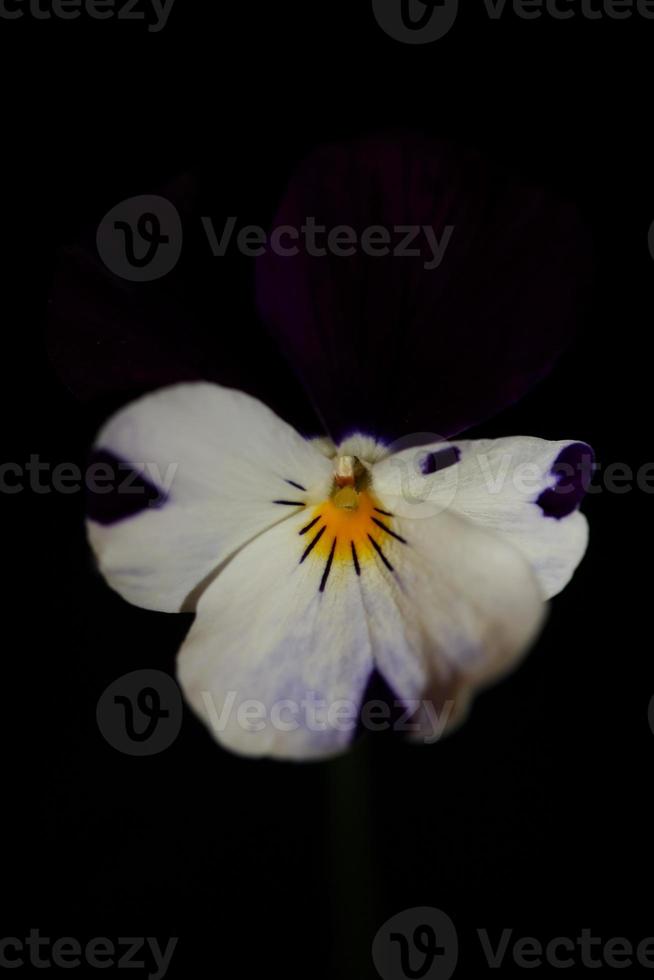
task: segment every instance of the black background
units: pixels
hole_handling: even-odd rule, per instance
[[[484,975],[474,929],[514,927],[516,935],[575,937],[584,926],[603,936],[652,936],[650,792],[654,740],[646,715],[654,689],[650,653],[650,494],[634,490],[593,495],[584,506],[592,527],[589,551],[571,586],[554,601],[548,626],[523,667],[479,698],[467,725],[440,745],[415,749],[388,738],[374,738],[340,761],[302,766],[245,761],[222,752],[189,714],[174,746],[149,760],[121,756],[102,739],[95,722],[96,700],[113,679],[140,666],[170,670],[189,621],[134,609],[112,594],[93,569],[84,538],[82,496],[23,492],[5,498],[4,800],[3,935],[25,936],[32,926],[49,936],[180,936],[169,976],[374,977],[368,948],[384,919],[403,908],[426,904],[446,910],[459,929],[462,962]],[[317,142],[382,126],[411,124],[482,148],[575,199],[594,238],[595,296],[579,338],[552,375],[523,401],[482,429],[488,435],[522,433],[590,441],[602,466],[621,461],[636,469],[651,459],[652,260],[646,235],[654,216],[651,80],[654,21],[622,21],[487,19],[481,4],[468,4],[449,35],[426,47],[399,45],[380,31],[366,2],[214,4],[178,0],[165,30],[153,35],[141,23],[0,21],[3,86],[3,222],[6,313],[2,325],[5,460],[83,463],[90,440],[110,407],[106,398],[80,403],[46,355],[46,301],[59,248],[73,242],[119,199],[151,191],[181,172],[197,168],[215,187],[216,211],[266,224],[294,163]],[[253,324],[252,259],[207,259],[188,304],[211,320],[226,352],[243,324]]]

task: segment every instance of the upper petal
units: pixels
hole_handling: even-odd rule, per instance
[[[390,438],[429,428],[448,438],[515,401],[548,370],[570,337],[587,277],[586,237],[573,210],[546,192],[523,184],[469,152],[414,134],[368,138],[323,147],[307,159],[291,180],[274,221],[276,227],[306,228],[310,222],[323,228],[322,237],[300,235],[297,254],[279,254],[269,249],[257,262],[258,303],[263,315],[303,379],[334,439],[355,428]],[[354,231],[357,243],[348,257],[325,245],[330,230],[345,226]],[[363,246],[363,236],[376,228],[391,238],[386,248]]]
[[[233,262],[226,258],[217,262],[203,225],[220,239],[226,230],[208,217],[224,210],[216,178],[195,170],[180,175],[155,188],[157,193],[129,199],[103,216],[99,212],[74,242],[60,251],[52,276],[45,338],[50,361],[65,384],[79,399],[101,400],[112,409],[146,392],[181,382],[204,380],[243,390],[260,399],[302,431],[315,433],[321,431],[294,372],[248,303],[242,303],[245,287]],[[148,283],[126,278],[120,260],[127,246],[128,226],[138,255],[144,244],[137,226],[146,215],[158,222],[167,239],[148,268],[156,272],[159,257],[177,249],[183,237],[183,248],[173,269]],[[217,310],[239,310],[237,328],[226,322],[217,327]],[[99,241],[113,244],[117,266],[98,250]]]
[[[324,497],[332,473],[329,461],[263,404],[241,392],[202,382],[172,386],[144,397],[121,410],[102,428],[95,446],[128,463],[160,491],[156,505],[116,523],[88,522],[89,536],[102,572],[111,586],[133,604],[170,612],[193,607],[192,591],[239,547],[268,527],[312,501]]]

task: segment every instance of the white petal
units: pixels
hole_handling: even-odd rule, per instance
[[[432,516],[447,507],[476,523],[498,532],[520,550],[529,561],[538,578],[546,598],[550,598],[566,586],[585,552],[588,538],[587,521],[577,510],[559,518],[548,515],[538,502],[542,492],[556,484],[551,468],[562,452],[576,443],[572,441],[549,441],[531,437],[513,437],[494,440],[455,441],[451,444],[439,444],[403,451],[379,463],[374,470],[374,487],[391,509],[403,516],[417,519]],[[429,454],[450,451],[454,446],[461,460],[431,475],[423,475],[422,463]]]
[[[374,659],[385,680],[401,699],[418,707],[419,700],[430,699],[439,709],[449,700],[447,721],[451,723],[464,714],[471,691],[504,673],[525,652],[541,625],[545,609],[539,585],[522,555],[497,535],[476,526],[452,512],[444,511],[430,518],[419,520],[389,518],[389,525],[406,540],[406,545],[386,534],[377,533],[392,571],[380,562],[365,567],[360,578],[370,626]]]
[[[361,700],[372,669],[370,642],[357,576],[351,566],[333,564],[323,592],[320,588],[327,564],[316,546],[303,563],[299,561],[312,538],[311,534],[299,535],[310,515],[296,515],[259,536],[235,555],[199,600],[196,619],[179,654],[178,677],[188,701],[220,742],[236,752],[253,756],[267,755],[298,759],[331,755],[344,749],[353,739]]]
[[[275,500],[308,503],[325,498],[331,478],[331,465],[325,457],[259,401],[241,392],[204,383],[178,385],[150,394],[123,409],[109,421],[96,439],[96,448],[106,450],[130,464],[167,494],[164,504],[108,526],[89,520],[89,536],[102,572],[111,586],[130,602],[152,609],[171,612],[193,607],[197,591],[225,560],[246,542],[297,510]],[[292,486],[288,480],[300,484],[303,489]]]

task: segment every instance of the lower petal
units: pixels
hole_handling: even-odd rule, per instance
[[[436,707],[441,721],[450,724],[464,715],[472,692],[501,675],[527,650],[542,623],[545,610],[541,590],[523,555],[503,539],[446,510],[423,520],[394,519],[393,524],[406,543],[394,539],[385,541],[386,557],[393,570],[380,562],[370,565],[360,579],[370,629],[374,660],[385,680],[407,706],[415,708],[417,715],[424,714],[425,703]]]
[[[327,551],[327,558],[317,545],[305,554],[319,531],[302,532],[310,518],[299,514],[265,532],[235,555],[198,601],[196,620],[179,654],[178,677],[189,703],[221,744],[243,755],[299,759],[334,755],[348,746],[356,732],[360,704],[373,667],[368,630],[357,575]]]

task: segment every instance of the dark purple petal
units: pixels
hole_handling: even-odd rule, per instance
[[[166,493],[137,471],[128,463],[107,450],[98,449],[91,452],[86,472],[86,511],[89,518],[101,524],[106,525],[133,516],[142,511],[165,504],[167,497]]]
[[[380,671],[375,666],[372,670],[360,704],[358,720],[353,742],[368,734],[385,733],[387,737],[393,734],[395,728],[402,719],[406,717],[406,710],[401,699],[388,683]]]
[[[96,238],[102,210],[94,224],[80,233],[77,241],[61,247],[50,293],[47,341],[51,360],[60,375],[77,397],[83,400],[114,393],[129,395],[167,384],[201,377],[193,342],[193,321],[185,337],[179,325],[194,318],[184,314],[179,291],[179,280],[174,273],[153,283],[132,282],[111,270],[99,256]],[[166,189],[162,196],[173,203],[179,214],[187,214],[192,194],[191,182],[183,181]]]
[[[594,470],[594,454],[590,446],[580,441],[569,445],[561,452],[552,465],[551,472],[556,479],[555,484],[541,493],[536,502],[546,516],[558,519],[567,516],[579,507],[590,485]]]
[[[50,293],[46,338],[49,357],[59,377],[80,400],[102,404],[108,411],[144,393],[180,381],[207,380],[238,388],[258,397],[303,432],[314,435],[321,430],[290,367],[257,316],[252,299],[250,259],[245,259],[234,246],[222,257],[214,256],[201,218],[210,215],[220,233],[225,219],[223,205],[211,180],[193,172],[153,190],[178,212],[182,238],[180,256],[170,270],[151,281],[132,281],[108,266],[98,250],[98,228],[115,200],[102,203],[89,227],[71,234],[72,242],[61,245]]]
[[[520,183],[474,154],[416,134],[373,137],[321,148],[302,164],[291,181],[272,225],[301,229],[310,220],[331,230],[342,224],[354,229],[359,243],[364,230],[378,224],[389,230],[391,253],[406,232],[395,231],[399,226],[430,227],[441,245],[452,232],[439,264],[430,269],[435,254],[422,231],[411,245],[419,255],[365,255],[359,246],[349,258],[333,253],[317,256],[304,234],[299,235],[297,255],[281,255],[269,250],[258,260],[257,294],[260,311],[299,374],[332,436],[357,428],[389,439],[424,428],[450,438],[518,399],[549,370],[571,335],[578,313],[580,287],[588,282],[587,242],[574,211],[543,191]]]

